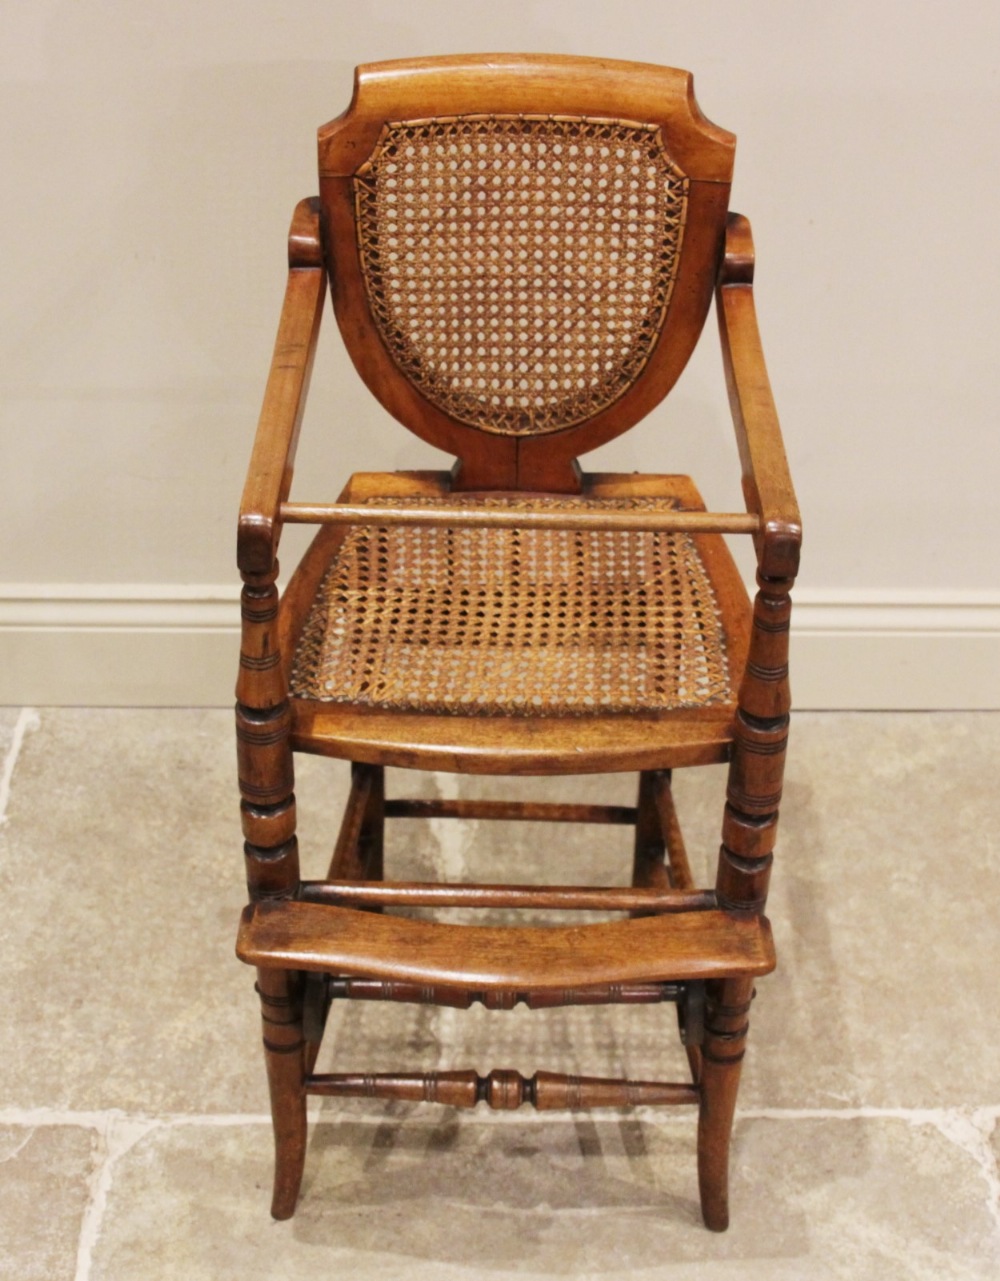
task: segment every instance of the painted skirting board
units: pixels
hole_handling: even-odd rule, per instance
[[[231,704],[238,652],[238,594],[235,587],[132,584],[44,585],[0,585],[0,703],[10,705],[222,706]],[[794,704],[801,709],[1000,709],[1000,592],[817,591],[804,589],[795,593],[792,654]]]

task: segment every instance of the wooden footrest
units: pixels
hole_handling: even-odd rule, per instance
[[[539,927],[467,926],[423,921],[298,901],[262,901],[247,907],[242,914],[236,949],[239,959],[256,967],[302,970],[486,990],[536,989],[656,980],[686,981],[762,975],[774,969],[775,959],[769,922],[764,917],[738,917],[716,910],[640,918],[593,925]]]

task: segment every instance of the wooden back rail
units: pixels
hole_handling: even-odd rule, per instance
[[[718,906],[715,892],[710,890],[680,891],[638,887],[534,886],[432,882],[383,882],[345,880],[301,881],[298,896],[303,901],[341,906],[423,907],[573,911],[617,911],[644,914],[715,910]]]

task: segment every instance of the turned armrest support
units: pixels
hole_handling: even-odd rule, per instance
[[[788,579],[796,577],[801,539],[801,521],[765,364],[753,299],[754,248],[748,220],[737,214],[729,214],[724,258],[716,292],[717,310],[726,380],[743,472],[743,488],[748,510],[760,516],[761,528],[755,539],[760,570],[767,578]]]
[[[293,217],[288,241],[289,273],[275,347],[240,510],[238,533],[238,566],[244,575],[268,574],[274,563],[281,526],[280,508],[290,489],[297,443],[313,365],[326,287],[320,240],[318,202],[315,198],[300,202]]]

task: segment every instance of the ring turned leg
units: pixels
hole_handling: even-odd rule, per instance
[[[720,907],[728,911],[758,914],[765,909],[781,797],[790,705],[788,678],[788,646],[791,579],[774,579],[759,575],[747,669],[740,689],[733,756],[731,760],[716,887]],[[699,1181],[704,1222],[711,1230],[722,1231],[729,1225],[728,1172],[730,1141],[753,992],[752,979],[728,979],[708,985],[705,1038],[703,1045],[698,1147]]]
[[[304,1087],[304,1044],[297,976],[285,970],[258,970],[257,989],[260,997],[264,1035],[263,1040],[275,1142],[275,1169],[271,1215],[278,1220],[289,1219],[294,1212],[302,1180],[306,1150],[306,1095]]]
[[[731,1135],[748,1025],[748,1017],[752,992],[752,980],[726,980],[710,985],[707,1001],[705,1037],[701,1060],[701,1099],[698,1130],[698,1176],[703,1219],[709,1229],[720,1232],[727,1229],[729,1222],[728,1176]]]
[[[273,634],[278,604],[275,564],[267,574],[246,576],[242,597],[242,638],[236,712],[239,777],[247,882],[250,902],[295,898],[299,884],[299,863],[295,827],[294,772],[289,737],[291,717],[280,669],[280,657]],[[276,1160],[272,1215],[280,1220],[292,1216],[302,1178],[306,1140],[306,1118],[304,1042],[302,1031],[299,975],[285,970],[259,969],[257,986],[262,1010],[264,1047],[276,1148]]]

